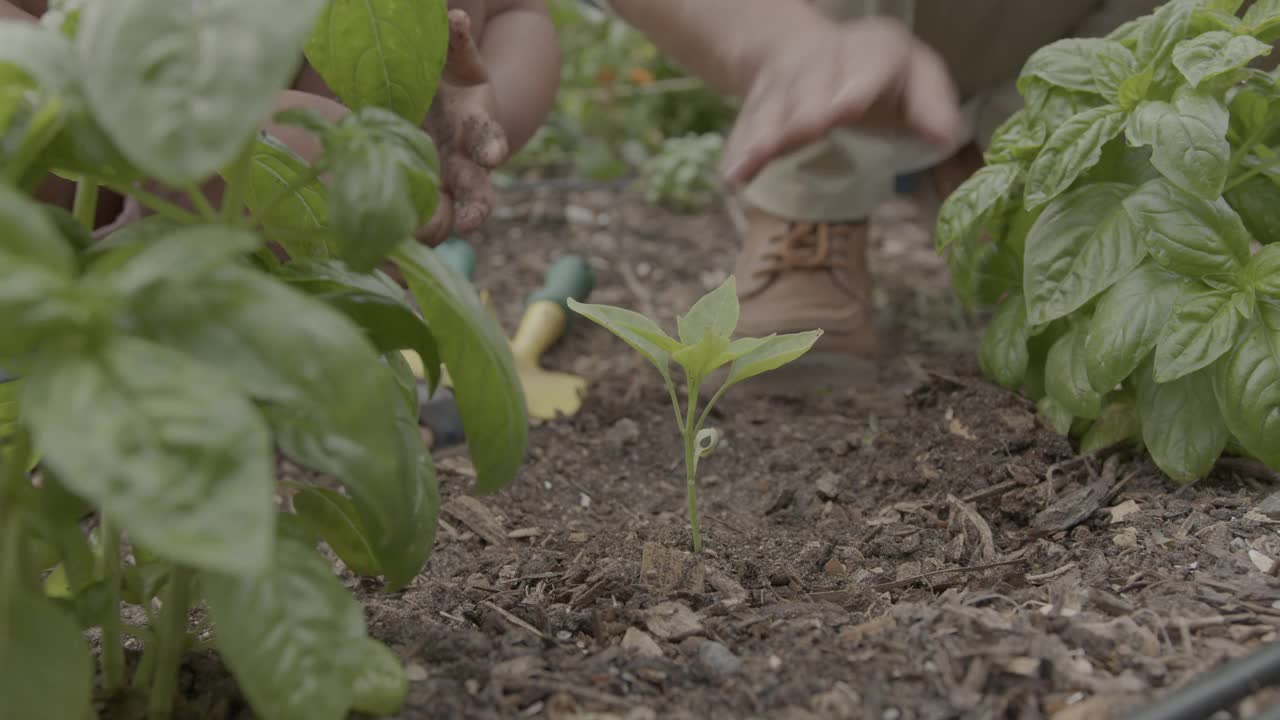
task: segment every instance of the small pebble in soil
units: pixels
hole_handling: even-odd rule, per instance
[[[837,499],[839,495],[839,488],[840,480],[839,476],[831,472],[826,472],[817,479],[815,483],[818,497],[825,501],[833,501]]]
[[[618,420],[607,432],[605,438],[607,444],[615,449],[619,449],[639,439],[641,433],[638,424],[631,418],[624,417]]]
[[[726,646],[718,642],[709,640],[703,642],[699,648],[698,659],[701,666],[712,676],[720,678],[726,678],[735,674],[741,669],[741,660],[734,655]]]
[[[1280,491],[1261,501],[1256,510],[1262,514],[1273,520],[1280,520]]]
[[[415,663],[409,663],[406,668],[406,677],[411,682],[420,682],[428,679],[428,672],[422,665]]]
[[[627,629],[621,642],[621,648],[633,652],[640,657],[659,658],[663,656],[663,651],[656,641],[647,633],[637,628],[632,627]]]

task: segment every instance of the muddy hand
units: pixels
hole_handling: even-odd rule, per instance
[[[492,211],[496,196],[488,174],[507,159],[508,143],[504,132],[497,120],[497,103],[484,63],[472,34],[469,16],[462,10],[451,10],[449,14],[450,30],[450,46],[441,84],[426,122],[426,129],[439,148],[441,167],[441,192],[439,208],[431,222],[418,233],[419,240],[432,245],[440,243],[453,232],[466,233],[479,227]]]

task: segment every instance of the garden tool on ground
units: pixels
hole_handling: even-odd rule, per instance
[[[579,410],[587,384],[585,379],[567,373],[544,370],[539,364],[541,355],[564,334],[572,318],[567,306],[568,297],[584,302],[593,287],[593,275],[585,259],[576,255],[565,255],[556,260],[546,274],[543,287],[529,296],[524,314],[510,344],[515,366],[530,417],[549,420],[560,414],[573,415]],[[431,398],[423,398],[420,420],[434,433],[437,448],[465,443],[460,414],[446,372],[442,377],[441,386]],[[472,280],[475,264],[474,252],[466,242],[454,239],[436,249],[442,260],[465,277]],[[419,379],[425,375],[415,356],[408,356]]]

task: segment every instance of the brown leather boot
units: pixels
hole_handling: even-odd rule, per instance
[[[868,228],[867,223],[793,223],[754,209],[744,209],[743,248],[737,260],[735,273],[741,309],[738,335],[755,337],[819,329],[825,332],[809,354],[814,357],[829,356],[869,357],[877,353],[880,342],[872,320],[871,281],[867,260]]]

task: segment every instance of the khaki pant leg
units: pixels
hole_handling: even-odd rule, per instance
[[[821,9],[835,19],[848,20],[875,14],[891,14],[911,24],[917,36],[940,52],[964,98],[965,140],[985,144],[994,128],[1023,105],[1013,84],[1027,57],[1037,49],[1062,37],[1105,34],[1125,21],[1150,12],[1164,0],[1058,0],[1054,3],[1016,0],[814,0]],[[928,168],[949,155],[952,149],[939,149],[913,139],[889,139],[841,129],[830,134],[828,138],[775,161],[744,192],[745,201],[765,211],[792,220],[839,222],[864,220],[891,192],[896,174]]]

